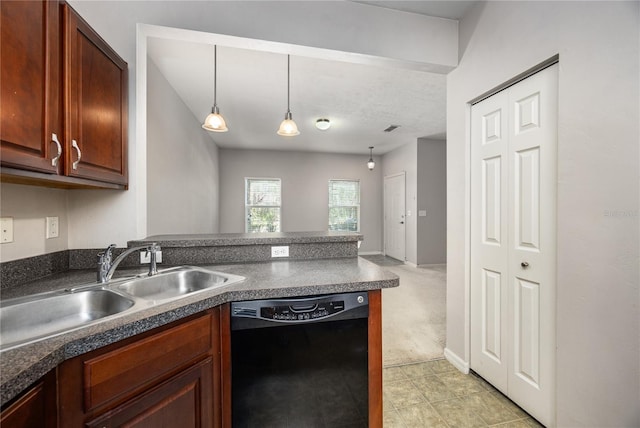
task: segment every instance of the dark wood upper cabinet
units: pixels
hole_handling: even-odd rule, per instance
[[[64,36],[64,59],[65,141],[68,147],[64,173],[71,176],[122,184],[127,184],[127,164],[126,160],[127,142],[127,63],[114,52],[107,44],[74,10],[65,4],[63,8]]]
[[[47,173],[57,173],[62,170],[62,146],[57,145],[55,140],[62,144],[63,133],[61,111],[61,66],[59,5],[55,2],[1,1],[0,5],[1,15],[0,21],[1,33],[0,56],[1,69],[0,86],[1,90],[0,105],[1,116],[0,133],[0,156],[2,165]]]
[[[19,183],[71,188],[127,188],[128,88],[128,65],[67,3],[56,0],[46,1],[2,1],[0,54],[2,63],[0,116],[2,181]]]

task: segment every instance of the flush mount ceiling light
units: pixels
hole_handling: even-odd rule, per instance
[[[326,130],[330,128],[331,124],[330,120],[326,118],[318,118],[315,124],[316,128],[322,131]]]
[[[214,103],[210,114],[206,118],[202,127],[206,130],[214,132],[227,132],[228,130],[226,123],[223,117],[219,114],[219,110],[216,103],[216,89],[217,55],[217,47],[218,46],[214,45],[214,78],[213,93]]]
[[[375,162],[372,157],[372,151],[374,147],[372,146],[369,147],[370,151],[370,158],[367,163],[367,166],[369,170],[373,170],[375,166]]]
[[[280,125],[277,134],[283,136],[295,136],[300,134],[297,127],[296,123],[293,121],[291,112],[290,111],[290,55],[287,55],[287,111],[285,115],[285,118]]]

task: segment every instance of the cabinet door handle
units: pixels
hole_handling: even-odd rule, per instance
[[[53,133],[52,134],[52,142],[56,143],[57,147],[57,155],[53,158],[51,160],[51,165],[55,167],[57,165],[62,153],[62,147],[58,139],[57,134]]]
[[[73,162],[72,167],[75,170],[77,170],[77,167],[81,159],[82,155],[81,151],[78,145],[76,140],[72,140],[72,147],[76,149],[78,156],[77,160]]]

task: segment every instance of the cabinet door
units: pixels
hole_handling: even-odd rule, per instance
[[[1,1],[0,6],[1,11],[0,26],[1,30],[0,55],[1,70],[0,83],[1,92],[0,101],[1,122],[0,127],[0,156],[2,166],[11,167],[49,173],[57,173],[62,163],[61,148],[54,140],[62,139],[62,131],[60,87],[61,69],[60,59],[59,8],[57,1],[45,2]]]
[[[55,379],[55,371],[48,374],[40,381],[29,390],[22,395],[19,399],[2,411],[0,418],[0,425],[3,428],[40,428],[55,427],[56,422]]]
[[[207,428],[213,426],[212,380],[213,376],[213,361],[211,357],[186,370],[135,399],[125,403],[102,416],[87,423],[87,427],[106,428],[124,426],[134,428],[154,428],[162,426],[188,428]]]
[[[67,161],[65,165],[65,174],[70,176],[127,185],[127,65],[74,10],[66,4],[63,6],[64,26],[64,102],[67,115],[65,119],[65,141],[67,149]]]

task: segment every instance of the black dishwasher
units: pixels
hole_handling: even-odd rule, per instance
[[[311,428],[368,427],[368,294],[361,292],[299,298],[235,302],[231,304],[232,390],[232,419],[234,428],[255,427],[307,427]]]

